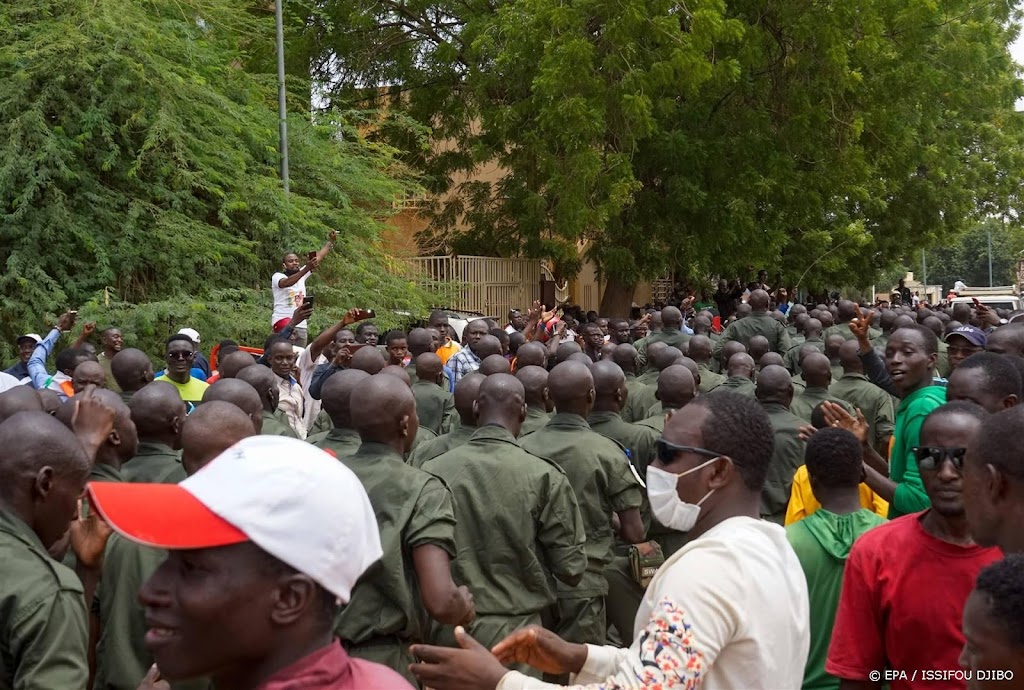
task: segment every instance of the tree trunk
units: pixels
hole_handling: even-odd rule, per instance
[[[603,317],[616,317],[629,318],[634,294],[636,287],[636,283],[627,283],[610,278],[605,288],[600,305],[599,314]]]

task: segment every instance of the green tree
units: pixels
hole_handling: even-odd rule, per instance
[[[453,2],[449,0],[326,0],[320,19],[309,24],[333,58],[329,71],[335,102],[350,105],[393,95],[391,106],[433,126],[438,146],[430,152],[404,147],[440,198],[426,244],[446,251],[551,257],[563,274],[578,271],[581,245],[609,282],[602,310],[614,314],[627,306],[637,282],[673,268],[692,275],[742,272],[751,264],[783,269],[790,284],[804,276],[804,285],[861,284],[914,249],[944,242],[987,213],[1008,208],[1021,181],[1022,129],[1012,104],[1023,93],[1006,46],[1017,34],[1017,15],[1011,2],[867,0],[855,3],[639,0],[524,0]],[[503,170],[497,182],[456,182],[460,175],[479,168]]]
[[[958,279],[973,287],[989,285],[988,243],[990,232],[992,243],[992,285],[1010,285],[1016,282],[1016,266],[1024,249],[1024,232],[1018,225],[1006,223],[997,218],[990,218],[959,236],[947,245],[935,248],[926,253],[928,281],[933,284],[942,284],[948,292]]]
[[[16,333],[40,330],[62,310],[83,305],[82,316],[116,323],[152,353],[162,339],[182,326],[193,325],[210,341],[228,337],[261,344],[269,329],[270,277],[284,252],[319,249],[331,228],[339,231],[339,243],[315,281],[319,323],[339,316],[342,307],[357,305],[387,310],[422,311],[426,297],[393,267],[376,242],[394,199],[412,189],[408,172],[388,146],[365,139],[368,113],[323,111],[313,121],[299,99],[290,119],[291,195],[285,198],[279,182],[275,77],[249,56],[273,54],[273,15],[265,3],[224,0],[26,0],[0,5],[0,120],[5,124],[0,155],[0,283],[7,304],[0,324],[2,342],[11,343]]]

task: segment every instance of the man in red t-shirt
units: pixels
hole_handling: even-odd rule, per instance
[[[841,679],[840,690],[879,688],[888,679],[891,690],[949,689],[966,687],[965,681],[954,678],[964,639],[960,628],[964,605],[980,569],[1002,557],[999,549],[980,547],[971,540],[964,512],[961,488],[963,460],[967,447],[987,414],[974,403],[956,402],[939,407],[926,418],[920,431],[920,446],[915,452],[924,488],[933,506],[925,511],[897,518],[864,534],[853,545],[846,566],[838,610],[825,670]]]

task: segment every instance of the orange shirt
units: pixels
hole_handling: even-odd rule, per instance
[[[447,341],[437,349],[436,353],[441,360],[443,365],[446,365],[449,359],[461,350],[459,344],[454,341]]]

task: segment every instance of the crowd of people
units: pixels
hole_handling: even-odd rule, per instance
[[[275,297],[269,337],[258,351],[224,339],[205,357],[200,334],[188,326],[167,339],[159,373],[146,352],[126,346],[122,330],[85,324],[74,342],[61,347],[77,316],[68,311],[47,334],[18,337],[19,360],[0,377],[0,557],[0,690],[125,690],[152,688],[242,690],[610,688],[922,689],[1024,687],[1024,410],[1024,325],[986,308],[790,302],[788,292],[765,281],[721,286],[713,301],[689,296],[622,315],[601,315],[565,305],[512,310],[505,323],[479,317],[456,334],[441,310],[413,329],[379,332],[368,309],[355,308],[315,337],[305,329],[314,307],[304,281],[331,248],[330,242],[305,261],[290,253],[273,279]]]

